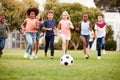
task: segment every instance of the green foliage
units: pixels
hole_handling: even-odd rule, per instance
[[[60,38],[57,43],[54,43],[54,49],[57,50],[61,50],[62,48],[62,39]]]
[[[116,43],[117,42],[113,40],[110,40],[106,41],[106,50],[115,51],[116,49],[116,45],[117,47]]]
[[[108,25],[107,28],[108,30],[106,36],[107,41],[108,40],[112,40],[113,38],[113,31],[110,25]]]

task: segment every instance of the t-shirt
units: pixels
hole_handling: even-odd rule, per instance
[[[0,24],[0,37],[6,37],[8,34],[9,29],[8,28],[6,24]]]
[[[34,26],[37,26],[38,22],[39,23],[37,19],[32,19],[28,18],[24,21],[28,22],[26,24],[26,28],[25,32],[30,32],[34,33],[38,32],[38,29]]]
[[[70,20],[62,20],[59,22],[61,25],[61,34],[62,34],[67,37],[70,37],[71,35],[70,28],[71,24],[70,26]]]
[[[91,33],[89,32],[90,22],[88,21],[86,22],[82,21],[81,24],[81,35],[89,35]]]
[[[97,38],[100,38],[106,36],[106,23],[105,22],[99,23],[98,21],[95,25],[95,30],[97,30]]]
[[[52,28],[52,30],[51,31],[47,30],[46,31],[46,35],[44,36],[49,36],[54,35],[54,28],[56,23],[55,20],[45,20],[43,26],[47,28]]]

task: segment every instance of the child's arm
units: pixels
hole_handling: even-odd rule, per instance
[[[81,28],[80,29],[81,25],[81,21],[80,21],[77,28],[76,29],[76,30],[80,30]]]
[[[70,28],[73,29],[74,29],[72,22],[70,20]]]
[[[27,22],[25,19],[24,21],[21,25],[22,30],[25,31],[25,26]]]
[[[61,25],[59,21],[57,28],[56,29],[57,36],[59,31],[59,30],[61,27]]]
[[[97,38],[97,27],[95,23],[95,29],[94,27],[95,31],[95,38]]]
[[[92,26],[91,21],[89,25],[89,30],[92,30]]]
[[[47,28],[43,26],[42,30],[44,31],[49,30],[47,31],[52,31],[52,28]]]

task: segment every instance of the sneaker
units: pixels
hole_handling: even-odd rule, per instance
[[[86,53],[85,58],[86,59],[90,58],[89,57]]]
[[[105,50],[102,50],[102,54],[106,54]]]
[[[30,55],[30,59],[33,59],[33,57],[34,56]]]
[[[97,59],[100,60],[101,58],[101,56],[98,56]]]
[[[33,57],[37,59],[38,58],[37,54]]]
[[[24,58],[28,58],[28,52],[27,54],[25,51]]]
[[[35,57],[35,53],[33,52],[32,51],[32,56]]]
[[[43,54],[46,56],[44,57],[47,57],[47,53]]]
[[[54,59],[54,56],[51,56],[51,59]]]

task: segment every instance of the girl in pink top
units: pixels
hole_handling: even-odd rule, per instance
[[[24,55],[24,58],[27,58],[29,53],[30,56],[30,59],[33,59],[32,52],[34,46],[34,42],[36,38],[36,34],[38,30],[38,26],[39,22],[37,19],[34,18],[38,15],[38,9],[36,8],[29,8],[27,11],[28,17],[29,18],[25,19],[21,26],[22,29],[25,33],[26,39],[28,43],[27,44],[26,51]]]
[[[70,29],[74,29],[72,22],[70,20],[70,16],[67,11],[63,11],[62,15],[60,16],[62,16],[62,20],[60,21],[57,28],[60,29],[61,29],[62,45],[62,48],[63,54],[66,54],[67,52],[69,41],[71,38],[71,33]]]

